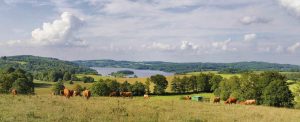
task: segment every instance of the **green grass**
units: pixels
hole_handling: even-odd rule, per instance
[[[278,108],[261,106],[229,105],[219,104],[215,104],[207,102],[202,102],[190,101],[175,99],[170,99],[169,96],[150,97],[150,99],[144,99],[141,97],[134,97],[133,99],[123,98],[97,97],[91,97],[90,101],[80,97],[75,97],[68,99],[64,97],[60,96],[43,95],[27,96],[17,95],[19,96],[5,95],[0,96],[0,104],[1,108],[0,115],[0,121],[34,121],[39,122],[41,121],[46,122],[59,121],[63,122],[76,121],[80,122],[95,121],[107,122],[112,121],[129,121],[140,122],[169,121],[197,121],[226,122],[238,121],[281,122],[289,121],[290,122],[296,122],[300,121],[300,111],[295,109]]]

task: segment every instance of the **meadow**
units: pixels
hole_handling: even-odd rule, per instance
[[[218,104],[215,104],[211,102],[199,102],[187,100],[179,100],[183,95],[159,96],[150,96],[150,99],[145,99],[142,97],[133,97],[133,99],[117,97],[96,97],[94,96],[87,100],[82,97],[72,97],[68,99],[62,96],[55,96],[51,95],[51,88],[54,82],[48,82],[35,80],[34,82],[36,87],[35,90],[36,95],[20,95],[14,96],[9,94],[7,95],[1,95],[0,100],[1,111],[0,114],[0,121],[46,121],[44,122],[55,121],[61,122],[72,121],[84,122],[89,121],[101,121],[105,122],[112,121],[125,121],[148,122],[171,121],[212,122],[250,121],[261,122],[300,122],[300,110],[296,109],[279,108],[266,106],[244,105],[226,105],[222,102]],[[128,82],[132,83],[136,81],[145,82],[147,78],[115,78],[120,82],[128,81]],[[93,84],[91,83],[84,83],[79,81],[75,81],[74,84],[65,83],[65,87],[72,89],[76,83],[88,88]],[[199,94],[191,94],[191,96],[202,96],[207,99],[211,99],[215,96],[211,93],[203,93]],[[94,75],[89,75],[98,80],[101,78],[112,78]],[[167,76],[168,81],[172,80],[175,76]],[[225,76],[229,77],[231,76],[226,74]],[[80,77],[84,75],[77,75]],[[184,75],[180,75],[181,78]]]

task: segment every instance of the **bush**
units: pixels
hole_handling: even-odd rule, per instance
[[[137,95],[140,96],[145,94],[145,85],[143,83],[136,81],[132,86],[131,91],[132,89],[133,95]]]
[[[18,78],[12,85],[12,89],[18,90],[16,91],[20,94],[26,94],[33,93],[34,89],[33,91],[33,83],[28,81],[27,79],[23,78]]]
[[[96,95],[101,96],[105,96],[109,95],[110,91],[109,87],[108,87],[107,83],[106,83],[102,81],[98,81],[94,83],[93,84],[91,88],[91,92]]]
[[[69,81],[69,84],[74,84],[73,81]]]
[[[56,95],[59,95],[61,90],[64,90],[65,86],[64,86],[62,81],[59,81],[53,85],[52,90]]]
[[[93,78],[89,76],[84,76],[80,79],[85,83],[90,83],[94,82],[94,78]]]
[[[77,84],[75,84],[73,88],[74,91],[78,91],[79,92],[83,91],[83,89],[81,85]]]

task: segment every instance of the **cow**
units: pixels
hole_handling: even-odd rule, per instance
[[[220,97],[216,97],[213,99],[213,103],[220,103]]]
[[[132,92],[120,92],[120,94],[123,98],[126,97],[132,98],[133,96],[132,97]]]
[[[64,90],[60,90],[60,95],[64,96]]]
[[[74,91],[73,95],[74,93],[74,96],[81,96],[80,92],[78,91]]]
[[[70,90],[65,88],[63,91],[63,95],[67,98],[70,98],[71,94],[71,91]]]
[[[17,95],[17,90],[16,89],[12,89],[12,91],[11,91],[14,96]]]
[[[191,96],[184,96],[184,100],[191,100]]]
[[[91,96],[91,92],[88,90],[84,90],[82,93],[84,97],[88,100]]]
[[[234,98],[231,97],[229,98],[223,103],[228,104],[232,104],[232,103],[236,104],[237,100],[238,99]]]
[[[148,94],[144,94],[144,99],[149,99],[149,95]]]
[[[246,106],[247,105],[252,105],[256,104],[256,100],[252,99],[253,100],[247,100],[244,102]]]
[[[74,93],[74,90],[69,90],[70,92],[70,96],[72,97]]]
[[[111,92],[109,95],[109,97],[111,97],[118,96],[118,92]]]

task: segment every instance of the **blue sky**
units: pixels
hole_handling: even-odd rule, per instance
[[[141,61],[201,62],[227,62],[250,61],[263,61],[281,63],[300,64],[300,0],[0,0],[0,55],[34,55],[50,57],[54,57],[66,60],[93,59],[107,59]]]

